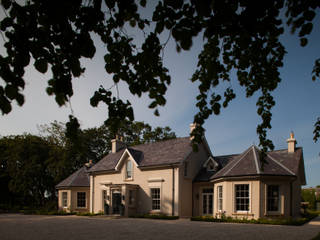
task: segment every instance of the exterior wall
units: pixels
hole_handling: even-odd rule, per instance
[[[299,178],[293,182],[292,185],[292,216],[294,217],[298,217],[300,216],[301,202],[301,187],[300,178]]]
[[[182,165],[179,169],[179,177],[180,181],[179,182],[180,196],[179,206],[180,206],[179,210],[180,214],[178,214],[182,217],[190,217],[194,214],[192,213],[193,205],[193,198],[192,194],[193,188],[193,180],[197,175],[202,166],[203,163],[208,159],[209,155],[204,148],[203,145],[199,145],[199,149],[198,152],[191,152],[186,161],[188,165],[187,170],[187,176],[184,176],[184,169],[185,165],[183,163]]]
[[[239,218],[256,219],[260,218],[260,181],[256,180],[245,180],[241,181],[227,181],[219,182],[215,184],[214,193],[214,216],[218,216],[222,213],[217,212],[217,186],[223,186],[223,211],[226,216],[230,216],[235,218]],[[235,184],[249,184],[249,199],[250,197],[249,206],[249,212],[237,212],[235,208]]]
[[[71,187],[73,188],[65,189],[59,189],[58,192],[58,204],[59,210],[61,210],[69,212],[89,212],[90,200],[90,192],[89,187]],[[77,206],[77,192],[85,192],[86,194],[86,207],[82,208],[83,207],[79,208]],[[68,196],[67,201],[67,207],[63,207],[62,204],[62,192],[67,192]]]
[[[65,211],[70,212],[71,208],[71,190],[69,189],[59,189],[58,192],[58,206],[59,210],[61,210]],[[62,198],[62,194],[63,192],[67,192],[67,207],[63,207]]]
[[[260,210],[261,217],[290,217],[291,212],[290,211],[291,204],[290,201],[290,181],[282,179],[276,178],[271,178],[267,179],[263,179],[261,182],[261,212]],[[275,212],[268,212],[267,209],[267,189],[268,185],[278,185],[279,187],[279,193],[280,197],[279,204],[279,211]]]
[[[205,188],[214,188],[214,184],[213,183],[205,182],[198,182],[193,184],[193,216],[201,216],[203,207],[202,204],[202,189]],[[213,192],[213,208],[215,208],[215,195]]]
[[[141,170],[136,166],[135,162],[127,153],[121,166],[119,166],[119,172],[114,173],[94,175],[91,180],[91,186],[93,186],[92,192],[93,196],[93,205],[92,212],[97,213],[104,210],[103,190],[105,190],[109,198],[106,203],[111,203],[111,191],[113,186],[118,185],[118,189],[121,188],[122,196],[126,197],[121,201],[124,206],[128,205],[128,193],[126,189],[131,186],[139,186],[136,192],[135,206],[129,210],[125,211],[125,215],[137,213],[138,214],[151,213],[151,196],[150,192],[152,187],[159,187],[161,194],[161,210],[155,212],[160,212],[167,215],[172,215],[173,185],[173,171],[175,175],[175,195],[174,200],[175,210],[177,210],[178,202],[178,197],[177,193],[179,190],[176,183],[178,179],[178,168],[172,168],[148,170]],[[129,180],[125,176],[125,164],[128,160],[132,161],[133,178]],[[173,213],[178,216],[178,210]]]

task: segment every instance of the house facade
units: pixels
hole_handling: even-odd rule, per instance
[[[305,185],[305,175],[302,148],[297,148],[293,133],[288,140],[288,149],[268,152],[264,158],[265,163],[261,164],[261,152],[256,146],[252,146],[240,154],[217,156],[212,154],[205,138],[201,143],[197,152],[193,152],[190,137],[180,138],[135,146],[130,148],[117,139],[112,140],[112,151],[97,163],[93,165],[89,163],[57,185],[59,208],[68,211],[89,211],[95,213],[103,213],[109,215],[120,215],[127,216],[146,213],[171,215],[185,217],[206,215],[218,217],[227,216],[252,218],[256,219],[266,217],[299,217],[301,185]],[[195,125],[191,124],[190,131],[194,129]]]

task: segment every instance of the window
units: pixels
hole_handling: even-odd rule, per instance
[[[152,210],[160,210],[160,188],[151,188],[151,192],[152,204]]]
[[[184,176],[186,177],[188,174],[188,162],[185,162],[184,165]]]
[[[218,192],[218,211],[222,211],[223,209],[223,188],[222,186],[218,186],[218,190],[217,188]]]
[[[77,192],[77,207],[81,208],[85,208],[86,206],[86,193],[84,192]]]
[[[279,186],[277,185],[268,185],[267,194],[267,211],[279,211]]]
[[[131,179],[132,177],[132,162],[130,161],[128,161],[126,165],[126,177],[127,179]]]
[[[68,193],[66,192],[62,192],[62,205],[63,207],[67,207],[68,199]]]
[[[202,191],[202,199],[203,215],[211,215],[213,212],[213,188],[204,188]]]
[[[249,184],[237,184],[239,185],[235,185],[235,199],[236,211],[249,211],[249,205],[250,201],[249,196]]]

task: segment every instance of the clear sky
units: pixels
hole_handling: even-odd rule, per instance
[[[289,136],[290,131],[294,131],[299,146],[303,147],[306,174],[308,186],[320,185],[320,143],[313,143],[313,125],[320,114],[320,81],[312,82],[311,73],[315,59],[320,58],[320,29],[314,29],[307,46],[301,49],[298,38],[287,33],[281,38],[288,52],[285,57],[284,66],[281,70],[281,82],[273,94],[277,103],[273,109],[272,128],[268,133],[269,138],[273,141],[276,149],[287,148],[286,140]],[[173,41],[169,41],[164,54],[164,64],[169,69],[172,80],[171,84],[166,95],[167,102],[166,106],[160,109],[160,117],[153,116],[153,111],[146,107],[152,102],[146,97],[138,98],[129,94],[126,84],[119,85],[120,98],[129,99],[134,106],[135,120],[144,121],[154,126],[169,126],[180,137],[189,135],[189,124],[193,122],[193,117],[197,110],[195,106],[197,92],[198,92],[196,84],[191,83],[190,79],[196,67],[197,57],[202,47],[201,39],[197,39],[194,43],[191,51],[176,53]],[[237,95],[227,109],[223,109],[220,115],[210,117],[204,126],[206,130],[206,137],[214,155],[240,153],[247,149],[250,145],[259,143],[256,132],[256,127],[260,120],[256,112],[256,104],[257,94],[250,98],[246,98],[244,89],[239,86],[237,79],[233,79],[231,84]],[[55,120],[66,122],[71,111],[70,107],[58,107],[54,99],[46,94],[47,81],[50,77],[49,73],[43,76],[29,67],[25,75],[26,86],[24,92],[26,103],[21,107],[15,106],[9,115],[0,116],[0,136],[26,133],[38,134],[37,125],[51,122]],[[112,78],[105,72],[103,58],[105,51],[101,43],[97,42],[97,53],[92,60],[82,60],[87,71],[79,78],[73,80],[74,92],[71,103],[74,114],[80,121],[83,128],[98,126],[102,124],[107,117],[107,109],[105,105],[100,105],[96,108],[91,107],[89,101],[94,92],[101,85],[107,88],[113,85]],[[320,22],[319,15],[315,21]],[[0,85],[4,84],[0,78]],[[2,46],[0,52],[4,53]]]

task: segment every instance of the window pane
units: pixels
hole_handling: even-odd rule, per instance
[[[63,207],[67,207],[67,192],[63,192],[62,195],[62,203]]]
[[[132,176],[132,162],[130,161],[128,161],[126,165],[126,178],[131,178]]]
[[[160,202],[160,188],[152,188],[151,190],[152,206],[152,210],[160,210],[161,203]]]
[[[277,185],[268,185],[267,194],[267,210],[270,211],[279,211],[279,186]]]
[[[239,185],[235,185],[235,198],[236,211],[249,211],[249,206],[250,202],[249,195],[249,184],[237,184]]]
[[[77,192],[77,207],[86,207],[86,193],[84,192]]]

